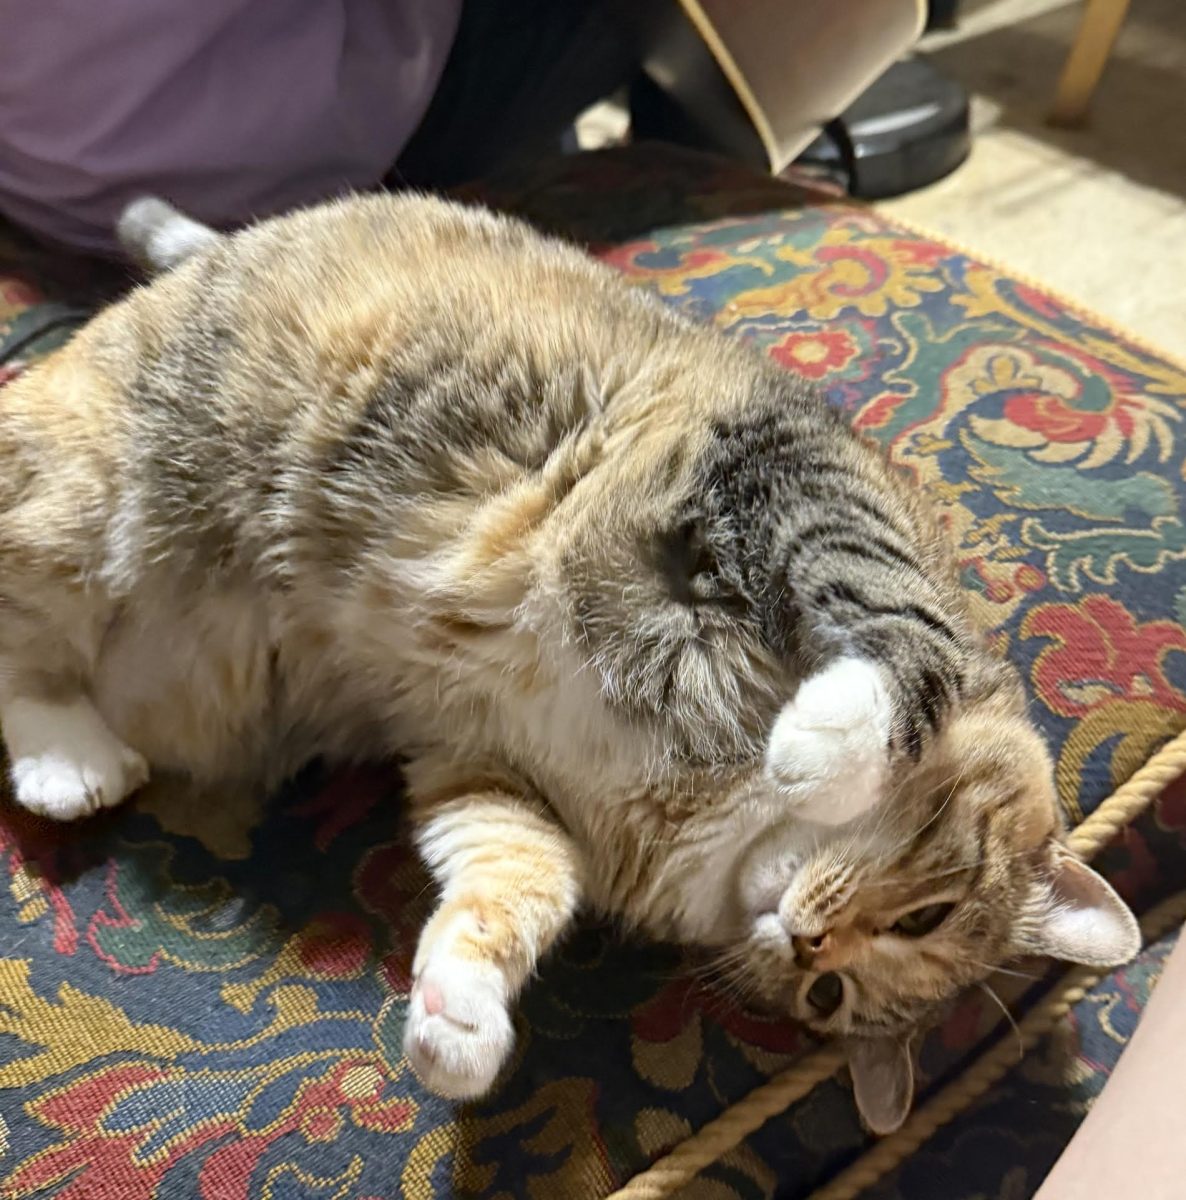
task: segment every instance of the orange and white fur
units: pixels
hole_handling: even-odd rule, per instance
[[[405,1049],[426,1084],[451,1097],[476,1097],[492,1086],[512,1047],[516,993],[585,904],[650,934],[705,948],[755,1000],[850,1041],[857,1100],[873,1129],[892,1129],[910,1105],[909,1039],[960,989],[1015,955],[1050,953],[1104,966],[1127,959],[1139,945],[1135,920],[1105,882],[1065,851],[1049,761],[1014,675],[981,645],[926,501],[805,387],[742,344],[684,320],[572,249],[489,213],[419,197],[352,198],[221,237],[150,200],[128,211],[124,236],[166,272],[99,315],[63,349],[0,392],[0,713],[16,803],[60,820],[119,803],[156,770],[275,783],[307,759],[405,755],[416,841],[440,888],[440,904],[419,940]]]

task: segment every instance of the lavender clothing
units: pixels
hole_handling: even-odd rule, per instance
[[[101,0],[0,0],[0,214],[52,240],[90,251],[115,253],[113,225],[125,202],[144,193],[160,194],[204,222],[224,227],[378,182],[390,168],[426,111],[454,37],[462,0]]]

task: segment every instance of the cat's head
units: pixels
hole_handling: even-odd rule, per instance
[[[789,1013],[820,1033],[851,1038],[851,1065],[857,1101],[870,1128],[883,1133],[896,1127],[908,1113],[913,1087],[909,1045],[915,1033],[934,1023],[954,996],[1012,959],[1042,955],[1105,968],[1124,963],[1139,949],[1139,933],[1134,917],[1105,880],[1066,850],[1049,757],[1020,704],[1020,688],[991,671],[985,688],[958,709],[918,763],[902,760],[879,807],[848,825],[791,837],[758,839],[739,862],[737,881],[742,924],[727,958],[745,988],[770,1007]]]

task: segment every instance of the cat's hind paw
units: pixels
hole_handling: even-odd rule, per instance
[[[801,683],[793,700],[784,706],[771,731],[766,756],[767,768],[779,791],[787,797],[803,819],[827,825],[845,824],[873,808],[882,796],[888,764],[888,744],[892,714],[891,701],[878,667],[864,659],[844,656]]]
[[[52,705],[36,701],[14,700],[4,708],[3,725],[9,753],[14,797],[23,807],[42,816],[63,821],[75,819],[115,805],[148,781],[149,766],[141,755],[120,741],[109,729],[87,700],[81,699],[68,704]]]
[[[434,1093],[450,1099],[465,1100],[478,1098],[489,1091],[512,1049],[515,1035],[508,1011],[502,971],[494,964],[471,961],[444,952],[431,955],[417,976],[411,992],[404,1036],[404,1051],[421,1081]]]

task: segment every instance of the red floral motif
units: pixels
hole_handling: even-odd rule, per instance
[[[291,1103],[268,1125],[256,1129],[243,1122],[259,1081],[181,1071],[145,1063],[123,1064],[104,1069],[35,1103],[34,1116],[66,1135],[65,1140],[28,1159],[4,1181],[4,1195],[14,1198],[39,1194],[62,1181],[70,1180],[53,1192],[57,1200],[148,1200],[156,1195],[163,1179],[181,1160],[215,1144],[199,1172],[197,1194],[203,1200],[248,1200],[253,1172],[270,1145],[294,1133],[308,1143],[334,1139],[346,1120],[374,1132],[394,1133],[409,1129],[417,1110],[411,1101],[389,1096],[391,1076],[381,1059],[355,1057],[343,1060],[323,1077],[303,1085]],[[188,1107],[207,1113],[200,1121],[169,1109],[177,1083],[185,1088]],[[217,1098],[225,1090],[235,1107],[218,1105]]]
[[[909,400],[908,396],[891,392],[885,392],[865,404],[854,419],[854,426],[859,430],[875,430],[887,425],[901,406]]]
[[[355,892],[360,903],[370,912],[382,920],[388,931],[390,949],[379,964],[384,976],[395,994],[406,994],[411,988],[411,965],[420,931],[430,916],[435,897],[424,869],[407,843],[402,841],[374,848],[366,855],[355,873]]]
[[[939,263],[950,254],[949,248],[940,243],[914,238],[897,238],[892,243],[893,254],[896,260],[933,271]]]
[[[362,971],[369,959],[372,947],[369,926],[358,914],[346,912],[328,912],[317,915],[296,939],[296,950],[303,969],[316,979],[354,978]]]
[[[325,851],[347,829],[361,822],[375,806],[392,791],[394,772],[389,768],[360,768],[336,771],[325,784],[294,809],[295,815],[317,819],[318,823],[314,833],[314,843],[318,850]]]
[[[33,921],[46,914],[53,914],[53,949],[60,954],[73,955],[78,947],[79,935],[74,911],[58,881],[59,847],[67,836],[62,826],[34,817],[25,810],[13,805],[0,816],[0,861],[4,862],[11,880],[10,887],[22,921]]]
[[[1038,607],[1026,617],[1022,630],[1025,637],[1048,637],[1055,643],[1042,650],[1033,667],[1033,680],[1042,699],[1054,712],[1067,717],[1081,717],[1100,704],[1122,700],[1148,702],[1173,710],[1186,711],[1186,696],[1169,682],[1163,666],[1167,653],[1186,652],[1186,630],[1168,619],[1138,623],[1123,605],[1103,595],[1092,595],[1077,604],[1051,604]]]
[[[975,576],[974,584],[993,604],[1005,604],[1019,595],[1041,590],[1048,582],[1046,574],[1039,568],[1027,563],[1019,563],[1010,570],[1006,566],[982,557],[960,558],[959,566],[969,580]]]
[[[732,264],[736,259],[720,250],[709,247],[691,248],[680,252],[677,259],[662,266],[648,265],[645,260],[647,255],[660,252],[660,245],[651,239],[601,250],[598,256],[609,265],[623,272],[658,282],[661,286],[664,280],[674,280],[681,291],[686,285],[686,280],[714,273]]]
[[[1186,775],[1180,777],[1168,786],[1156,803],[1155,811],[1158,823],[1165,829],[1181,831],[1186,830]]]
[[[773,1053],[792,1054],[802,1046],[802,1037],[798,1028],[786,1018],[775,1016],[764,1017],[745,1010],[719,992],[690,979],[673,980],[648,1002],[635,1009],[630,1018],[634,1035],[645,1041],[656,1043],[670,1042],[680,1035],[690,1023],[705,1020],[720,1027],[737,1040]]]
[[[1113,423],[1126,439],[1132,436],[1134,426],[1131,408],[1123,403],[1128,397],[1116,396],[1113,404],[1103,411],[1093,411],[1071,407],[1061,396],[1035,391],[1013,393],[1005,403],[1003,410],[1005,417],[1014,424],[1041,434],[1050,442],[1080,443],[1095,440]]]
[[[154,952],[145,963],[127,964],[105,952],[100,942],[97,931],[104,926],[124,930],[138,928],[139,922],[124,906],[119,894],[119,884],[120,864],[116,859],[108,860],[104,888],[106,907],[93,913],[87,925],[87,942],[97,957],[113,970],[127,974],[151,974],[158,969],[160,958],[159,952]]]
[[[821,379],[826,375],[845,368],[859,354],[859,347],[849,333],[841,329],[792,332],[770,349],[770,355],[782,365],[808,378]]]
[[[1001,419],[977,416],[972,423],[978,435],[997,445],[1025,448],[1040,461],[1056,463],[1075,461],[1081,469],[1093,469],[1122,457],[1131,463],[1153,446],[1162,460],[1173,450],[1173,426],[1181,418],[1172,404],[1144,393],[1134,393],[1132,380],[1092,356],[1068,347],[1053,348],[1046,354],[1011,346],[985,358],[979,355],[979,375],[972,385],[975,394],[1002,396]]]

